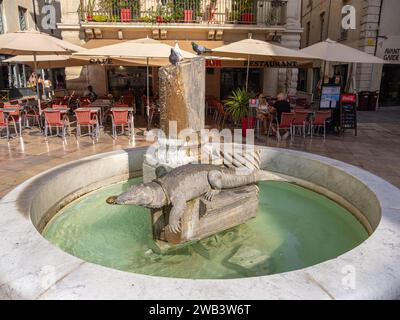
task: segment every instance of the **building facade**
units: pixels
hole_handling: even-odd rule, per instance
[[[191,41],[202,44],[211,49],[226,44],[251,37],[257,39],[273,42],[294,49],[299,49],[302,29],[300,24],[301,0],[280,1],[276,0],[134,0],[128,1],[112,0],[84,1],[74,0],[61,0],[62,21],[58,25],[63,39],[90,48],[98,47],[123,41],[148,37],[170,44],[178,40],[182,49],[192,52]],[[66,72],[68,89],[78,91],[90,83],[98,94],[112,93],[121,94],[129,87],[136,89],[144,86],[144,67],[109,66],[98,65],[96,66],[68,68]],[[245,63],[237,64],[216,60],[207,63],[206,94],[221,98],[225,97],[235,87],[244,85],[246,68]],[[279,90],[293,92],[297,85],[297,69],[272,68],[254,65],[250,72],[250,87],[253,91],[273,95]],[[157,91],[157,68],[153,68],[151,86]]]
[[[56,29],[57,18],[61,15],[59,2],[50,0],[0,0],[0,34],[29,30],[36,30],[60,37],[60,32]],[[1,56],[0,58],[0,89],[15,90],[17,95],[23,94],[28,94],[27,82],[29,77],[33,70],[30,67],[23,64],[7,63],[1,62],[10,56]],[[49,13],[44,6],[51,4],[55,19],[52,25],[47,17]]]
[[[303,48],[328,38],[389,61],[394,59],[399,47],[400,23],[398,19],[400,15],[400,7],[397,0],[302,0],[301,23],[304,30],[300,46]],[[354,89],[359,92],[364,91],[380,91],[380,99],[381,105],[396,103],[387,100],[397,100],[394,92],[399,90],[399,81],[395,80],[388,89],[385,85],[388,77],[398,77],[398,66],[377,65],[356,64],[354,71],[352,65],[341,63],[329,63],[325,76],[330,77],[338,73],[345,79],[352,74],[355,79]],[[299,89],[315,93],[317,85],[322,75],[322,64],[317,63],[312,70],[300,70],[299,80]],[[356,21],[356,28],[348,30],[342,28],[342,19],[346,15],[342,13],[342,8],[347,5],[355,7]],[[390,95],[395,95],[391,99]]]

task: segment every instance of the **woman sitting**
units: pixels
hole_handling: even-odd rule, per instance
[[[269,124],[271,120],[271,115],[272,109],[269,105],[267,101],[265,96],[261,94],[259,97],[259,102],[257,108],[257,118],[261,120],[262,120],[262,124],[264,133],[268,135]]]

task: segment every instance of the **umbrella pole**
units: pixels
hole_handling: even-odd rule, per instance
[[[36,79],[36,92],[38,100],[38,106],[40,116],[42,114],[41,105],[41,99],[39,90],[38,75],[38,67],[36,53],[33,54],[34,62],[34,67],[37,78]]]
[[[149,94],[149,60],[148,56],[146,60],[147,62],[147,75],[146,79],[147,83],[147,105],[146,107],[148,119],[148,124],[147,129],[151,128],[150,127],[150,105],[149,99],[150,101]]]
[[[248,88],[249,76],[249,67],[250,55],[248,55],[247,63],[247,67],[246,82],[246,92],[248,92]]]

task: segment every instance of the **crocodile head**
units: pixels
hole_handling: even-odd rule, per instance
[[[165,197],[164,193],[161,188],[157,183],[151,182],[150,183],[140,184],[132,186],[129,190],[122,194],[117,197],[114,201],[115,204],[123,204],[136,205],[151,208],[157,208],[163,206],[165,202]]]

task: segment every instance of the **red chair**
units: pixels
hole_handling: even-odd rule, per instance
[[[8,122],[12,122],[15,128],[17,135],[22,136],[22,122],[21,107],[18,105],[4,105],[4,109],[16,109],[16,111],[10,112],[8,114]],[[17,125],[18,123],[19,130],[17,130]]]
[[[77,127],[76,134],[77,138],[81,136],[82,134],[81,127],[85,125],[88,129],[88,134],[94,138],[98,139],[100,135],[100,131],[99,122],[97,118],[97,114],[96,113],[92,113],[90,109],[86,110],[76,110],[75,112],[77,123]]]
[[[9,133],[9,126],[7,117],[5,115],[3,110],[0,110],[0,129],[2,129],[6,128],[6,135],[8,141],[10,136]]]
[[[311,136],[312,138],[315,129],[320,129],[322,126],[324,130],[324,140],[326,136],[326,120],[332,117],[331,112],[332,111],[317,111],[315,114],[314,118],[311,121]]]
[[[90,99],[88,98],[79,98],[78,105],[79,103],[79,107],[84,107],[90,105],[92,103]]]
[[[294,136],[296,133],[296,128],[299,128],[302,132],[303,137],[305,138],[306,132],[306,126],[307,120],[309,113],[306,111],[297,111],[297,110],[294,112],[295,116],[292,125]]]
[[[47,139],[48,135],[49,137],[48,132],[50,132],[50,136],[54,136],[52,134],[52,128],[56,128],[57,132],[57,136],[59,135],[59,131],[61,128],[62,133],[62,137],[65,138],[67,131],[67,126],[68,124],[65,118],[63,118],[60,110],[52,111],[48,110],[44,110],[45,120],[45,135]]]
[[[129,94],[127,95],[121,96],[120,100],[120,104],[124,104],[129,106],[130,107],[134,108],[135,106],[135,99],[133,95]]]
[[[34,109],[32,108],[28,108],[30,109],[25,112],[26,127],[28,128],[32,128],[30,127],[37,125],[39,126],[40,124],[40,116],[38,112]],[[32,123],[30,122],[31,120],[32,122]]]
[[[281,119],[280,124],[278,121],[277,124],[277,137],[279,142],[281,140],[280,131],[281,130],[288,130],[292,140],[293,138],[293,133],[292,131],[293,127],[292,127],[295,116],[295,114],[293,113],[282,113],[281,115]]]
[[[52,107],[52,109],[59,110],[67,110],[69,109],[68,105],[57,104],[53,104]]]
[[[112,112],[111,116],[112,120],[112,135],[115,140],[118,136],[117,131],[117,126],[121,126],[123,135],[125,132],[125,126],[127,127],[129,132],[129,136],[131,136],[134,129],[133,126],[133,121],[128,119],[129,113],[128,109],[123,109],[117,110],[113,109]]]

